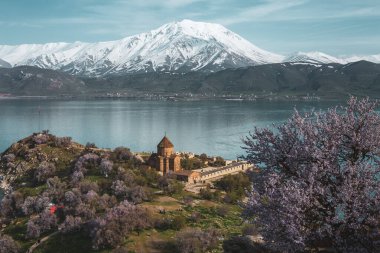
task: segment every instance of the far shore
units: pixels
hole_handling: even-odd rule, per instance
[[[346,97],[330,97],[308,96],[251,96],[229,95],[219,95],[215,96],[203,95],[192,95],[192,96],[173,94],[146,94],[125,96],[109,95],[78,95],[80,96],[70,95],[45,96],[41,95],[36,96],[28,95],[0,95],[0,100],[130,100],[137,101],[135,100],[148,101],[174,101],[172,102],[181,101],[219,101],[242,102],[248,102],[265,101],[270,102],[285,101],[294,102],[294,101],[305,102],[345,101]]]

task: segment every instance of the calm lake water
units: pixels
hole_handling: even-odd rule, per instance
[[[130,147],[132,151],[154,151],[157,144],[165,134],[171,139],[177,151],[189,151],[197,153],[206,153],[210,155],[218,155],[231,159],[244,153],[241,147],[241,139],[255,126],[263,127],[284,121],[292,114],[294,106],[300,111],[309,111],[313,109],[324,109],[338,103],[330,102],[250,102],[228,101],[197,101],[189,102],[108,100],[68,101],[46,100],[0,100],[0,152],[2,152],[13,143],[35,132],[45,129],[58,136],[71,136],[73,140],[83,144],[94,142],[98,147],[113,148],[120,146]]]

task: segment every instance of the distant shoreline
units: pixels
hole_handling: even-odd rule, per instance
[[[110,96],[106,95],[74,96],[66,95],[68,96],[24,96],[14,95],[4,96],[0,96],[0,101],[3,100],[69,100],[77,101],[84,100],[120,100],[143,101],[170,101],[174,102],[185,101],[218,101],[241,102],[256,102],[260,101],[271,102],[285,101],[292,102],[296,101],[303,102],[315,102],[338,101],[344,101],[347,99],[344,97],[327,97],[309,96],[311,97],[303,96],[294,96],[290,97],[284,96],[266,96],[254,98],[248,98],[231,95],[219,96],[200,96],[190,97],[178,96],[155,94],[150,95],[152,96]]]

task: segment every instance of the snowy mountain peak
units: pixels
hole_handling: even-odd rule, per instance
[[[183,19],[185,20],[169,23],[158,28],[158,30],[165,29],[170,29],[175,30],[181,32],[186,35],[198,38],[207,39],[218,37],[220,37],[217,35],[227,34],[225,35],[231,34],[233,33],[228,30],[223,26],[219,24],[201,22],[191,21],[193,20]]]
[[[113,74],[161,71],[181,72],[196,71],[216,71],[228,68],[234,68],[268,63],[281,62],[283,57],[261,49],[219,24],[198,22],[186,20],[169,23],[149,32],[127,37],[121,40],[95,43],[84,43],[80,42],[70,43],[55,43],[12,46],[0,46],[0,57],[15,65],[31,65],[44,68],[59,69],[74,74],[80,74],[94,76]]]
[[[344,64],[348,63],[343,59],[340,59],[330,55],[321,52],[315,51],[313,52],[297,52],[290,55],[284,59],[284,62],[297,62],[315,64],[322,64],[337,63]]]
[[[343,58],[346,60],[344,61],[350,62],[354,62],[363,60],[376,63],[380,63],[380,54],[376,54],[378,55],[361,56],[354,56]]]
[[[346,63],[352,59],[341,59],[319,52],[298,52],[286,57],[266,51],[254,45],[242,37],[219,24],[200,22],[185,19],[165,24],[149,32],[139,34],[114,41],[91,43],[76,42],[72,43],[27,44],[14,46],[0,46],[0,58],[15,66],[20,65],[28,65],[59,70],[74,74],[93,76],[101,76],[109,74],[141,73],[150,72],[178,72],[182,73],[193,71],[213,72],[229,68],[234,68],[272,63],[287,62],[300,62],[308,64],[339,63]],[[367,58],[379,61],[380,56],[373,56]]]

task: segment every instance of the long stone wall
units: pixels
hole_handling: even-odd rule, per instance
[[[201,181],[210,181],[218,179],[226,175],[240,173],[238,172],[243,172],[253,167],[252,165],[246,162],[237,162],[239,163],[234,163],[227,166],[215,168],[209,168],[198,170],[201,174]]]

